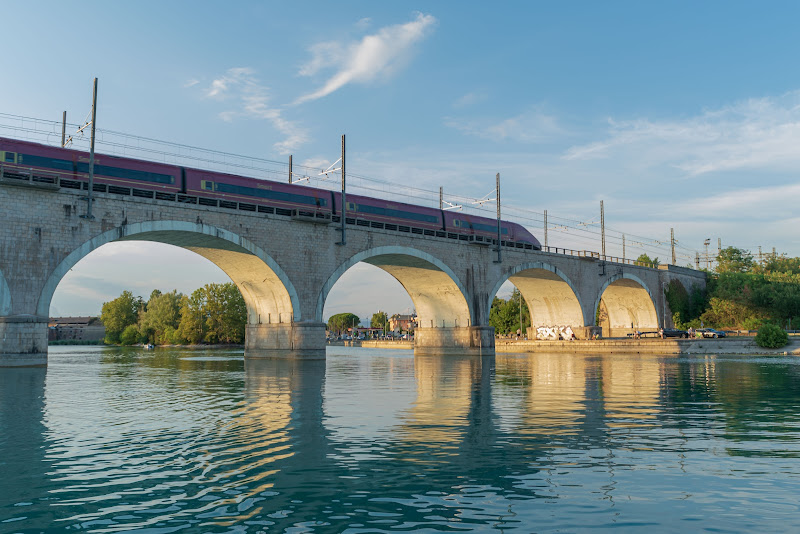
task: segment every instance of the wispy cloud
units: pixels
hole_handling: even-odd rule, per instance
[[[283,117],[281,109],[270,105],[270,99],[267,87],[262,85],[257,78],[253,69],[248,67],[230,68],[224,75],[212,81],[205,91],[206,97],[232,102],[232,108],[219,113],[221,119],[229,122],[241,118],[249,118],[265,120],[271,123],[274,128],[286,138],[274,144],[275,149],[282,154],[287,154],[293,152],[300,146],[308,141],[308,131],[296,123]]]
[[[691,176],[714,172],[747,169],[785,170],[800,164],[800,152],[796,149],[800,141],[800,90],[777,97],[750,99],[716,110],[705,111],[697,116],[679,120],[661,120],[639,119],[622,121],[610,120],[607,139],[571,148],[563,155],[565,160],[619,159],[624,158],[637,162],[640,167],[667,165],[680,170]]]
[[[305,76],[310,76],[328,68],[335,68],[336,72],[317,90],[302,96],[294,102],[297,104],[322,98],[351,83],[365,83],[388,76],[395,72],[407,62],[415,45],[425,38],[430,32],[437,21],[433,16],[419,13],[415,19],[407,23],[385,27],[355,43],[347,44],[336,42],[319,43],[310,48],[312,59],[300,68],[299,73]]]
[[[486,100],[487,97],[485,93],[477,92],[470,92],[455,100],[452,104],[454,108],[462,108],[471,106],[479,102]]]
[[[544,112],[538,109],[534,109],[513,117],[499,120],[495,119],[465,119],[449,117],[445,117],[445,125],[458,130],[465,134],[495,141],[513,141],[525,143],[536,143],[551,140],[555,137],[563,136],[566,132],[555,116]]]

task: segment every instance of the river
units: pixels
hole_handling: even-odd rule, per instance
[[[627,531],[800,532],[800,361],[799,357],[507,354],[491,357],[415,357],[411,351],[329,347],[327,361],[243,360],[241,350],[137,349],[51,346],[47,369],[0,369],[0,532],[309,532],[538,532]]]

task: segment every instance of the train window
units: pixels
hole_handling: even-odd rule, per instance
[[[209,191],[213,191],[214,189],[214,182],[205,180],[201,180],[201,189]]]
[[[457,219],[454,219],[453,221],[453,225],[456,227],[460,227],[461,225],[461,221]]]
[[[351,211],[356,211],[357,209],[357,208],[356,204],[351,202],[347,202],[347,209]]]
[[[7,162],[14,163],[15,161],[15,153],[11,152],[5,152],[5,156],[4,161]]]
[[[388,208],[365,205],[358,205],[358,211],[364,213],[368,213],[390,217],[414,220],[432,223],[439,223],[439,217],[437,216],[423,214]]]

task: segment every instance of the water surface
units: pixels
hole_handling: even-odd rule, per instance
[[[800,532],[800,359],[793,357],[602,355],[535,354],[486,357],[414,357],[410,351],[331,347],[325,362],[245,361],[238,350],[128,349],[94,347],[51,347],[48,369],[0,369],[0,532],[79,531],[92,532],[472,532],[505,531],[530,532],[631,531]]]

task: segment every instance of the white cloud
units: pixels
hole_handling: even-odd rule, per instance
[[[445,125],[458,130],[466,134],[494,141],[514,141],[526,143],[534,143],[550,141],[555,137],[562,137],[566,132],[560,125],[556,117],[540,110],[536,109],[503,120],[477,119],[464,120],[459,118],[445,117]]]
[[[428,35],[437,20],[432,16],[419,13],[415,19],[408,23],[384,27],[374,34],[365,36],[360,42],[347,45],[335,42],[320,43],[310,48],[312,59],[300,68],[300,75],[310,76],[330,66],[338,69],[320,89],[300,97],[294,102],[297,104],[318,99],[328,95],[350,83],[364,83],[390,75],[401,67],[408,59],[415,45]]]
[[[283,135],[285,139],[274,144],[274,148],[281,154],[290,154],[309,140],[307,130],[296,123],[282,117],[282,109],[270,106],[270,100],[267,87],[261,85],[255,74],[254,70],[248,67],[230,68],[223,76],[212,81],[206,92],[207,97],[233,102],[234,108],[220,112],[218,117],[227,122],[231,122],[239,118],[248,118],[261,119],[270,122],[275,129]]]
[[[486,100],[487,96],[485,93],[475,92],[470,92],[455,100],[452,105],[455,108],[462,108],[471,106],[482,101]]]
[[[697,116],[680,120],[659,120],[640,119],[619,121],[609,120],[608,136],[604,140],[570,148],[564,155],[564,160],[626,159],[640,167],[669,166],[691,176],[715,172],[749,169],[787,170],[800,164],[800,152],[796,149],[800,141],[800,90],[775,98],[749,99],[721,109],[704,112]]]

